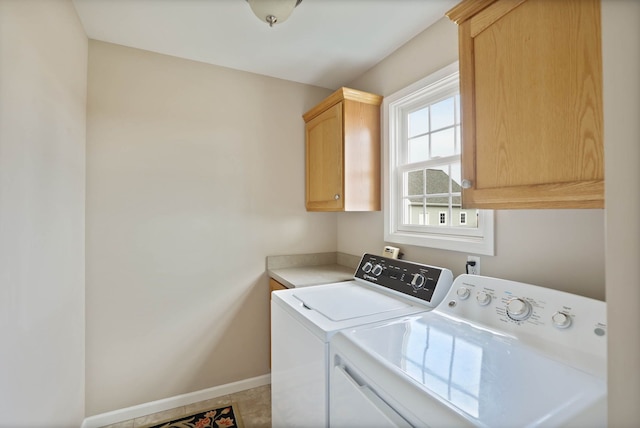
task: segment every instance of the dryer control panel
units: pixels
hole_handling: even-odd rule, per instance
[[[367,253],[362,258],[354,276],[357,281],[376,287],[389,293],[401,296],[430,307],[435,307],[442,301],[448,292],[453,282],[453,274],[449,269],[385,257]]]

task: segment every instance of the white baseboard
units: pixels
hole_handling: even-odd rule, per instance
[[[176,396],[113,411],[92,416],[85,418],[80,428],[97,428],[116,423],[159,412],[226,395],[269,384],[271,380],[269,374],[252,378]]]

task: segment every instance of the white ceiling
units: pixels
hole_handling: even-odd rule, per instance
[[[287,21],[271,28],[256,17],[245,0],[73,0],[74,4],[89,38],[298,82],[334,89],[345,85],[442,17],[459,0],[303,0]]]

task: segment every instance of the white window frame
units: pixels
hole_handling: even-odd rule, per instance
[[[459,66],[457,61],[448,66],[391,95],[384,98],[382,123],[383,135],[384,237],[386,242],[435,248],[454,251],[494,256],[494,214],[492,210],[479,210],[478,227],[474,229],[471,228],[439,225],[439,217],[437,224],[429,226],[401,226],[401,202],[402,196],[398,176],[400,153],[400,143],[403,139],[402,130],[398,124],[402,123],[402,110],[428,96],[437,97],[442,93],[443,99],[459,91]]]

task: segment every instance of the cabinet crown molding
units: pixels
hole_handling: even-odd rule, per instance
[[[478,13],[497,1],[498,0],[465,0],[460,3],[451,9],[445,14],[449,19],[457,24],[459,24],[469,19]]]
[[[344,87],[342,87],[323,100],[323,101],[311,109],[303,115],[304,121],[307,122],[332,106],[342,101],[347,100],[357,101],[357,102],[379,106],[381,105],[383,98],[382,96],[375,94]]]

